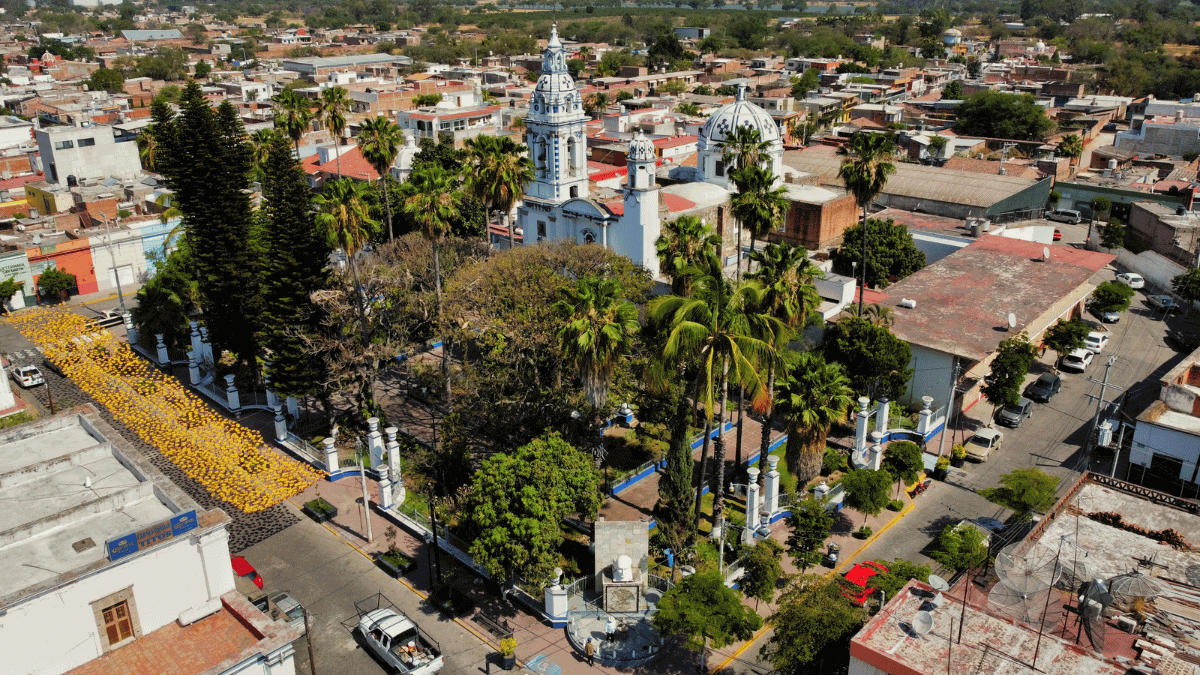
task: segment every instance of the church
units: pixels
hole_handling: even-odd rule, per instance
[[[735,101],[719,108],[709,117],[698,137],[696,167],[674,166],[662,171],[653,141],[639,132],[630,140],[626,154],[627,178],[618,192],[590,194],[586,126],[588,120],[579,91],[567,68],[568,57],[554,26],[544,53],[542,71],[531,99],[526,124],[526,140],[534,165],[534,179],[527,183],[522,205],[518,208],[516,225],[523,230],[525,244],[566,239],[582,243],[598,243],[641,264],[656,278],[660,277],[655,245],[663,224],[689,214],[704,220],[723,240],[722,263],[729,267],[739,259],[739,245],[748,245],[748,238],[741,237],[728,205],[735,189],[723,162],[723,144],[736,127],[753,127],[770,146],[762,163],[782,182],[787,178],[789,195],[796,190],[811,198],[814,190],[825,194],[818,196],[830,202],[845,195],[810,185],[792,185],[796,172],[783,165],[783,139],[776,123],[764,109],[747,100],[743,88]]]

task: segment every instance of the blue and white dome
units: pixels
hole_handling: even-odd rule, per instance
[[[725,168],[725,144],[736,128],[751,128],[758,131],[760,140],[769,144],[763,163],[763,168],[769,168],[778,180],[782,180],[783,166],[783,142],[779,126],[766,110],[745,99],[745,86],[740,86],[735,101],[720,108],[711,116],[700,133],[697,145],[698,154],[697,169],[700,180],[721,185],[728,188],[733,185]]]
[[[575,83],[568,72],[566,51],[558,38],[556,24],[552,29],[547,47],[544,52],[542,70],[531,98],[531,113],[553,117],[560,115],[583,116],[582,101]]]
[[[634,162],[652,162],[656,161],[656,151],[653,141],[648,138],[639,130],[634,138],[630,141],[627,153],[627,160]]]

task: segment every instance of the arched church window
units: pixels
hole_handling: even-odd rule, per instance
[[[714,175],[723,177],[725,174],[725,163],[721,160],[717,159],[719,160],[715,160]]]
[[[583,239],[586,244],[595,244],[597,240],[596,234],[590,229],[585,229],[583,232]]]
[[[569,194],[571,198],[578,198],[579,194],[578,193],[578,186],[571,186],[569,190]]]

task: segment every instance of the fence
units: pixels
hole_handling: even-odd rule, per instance
[[[653,574],[647,574],[647,583],[649,587],[665,593],[673,589],[675,584],[668,578]]]
[[[331,469],[330,467],[325,467],[325,461],[324,452],[316,448],[303,439],[292,432],[288,432],[284,444],[303,459],[315,466],[324,467],[327,471]]]
[[[565,586],[568,597],[583,596],[588,592],[594,590],[593,576],[587,574]]]

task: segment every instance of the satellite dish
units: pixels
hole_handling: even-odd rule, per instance
[[[1048,260],[1050,256],[1050,252],[1048,247],[1044,246],[1043,249],[1043,258],[1044,260]]]
[[[938,592],[932,600],[931,604],[935,609],[940,608],[945,601],[945,599],[942,593]]]
[[[947,581],[938,575],[934,574],[930,574],[928,577],[928,583],[934,590],[939,592],[948,591],[950,587]]]
[[[933,626],[933,617],[929,612],[923,611],[919,611],[914,614],[911,624],[913,631],[919,635],[924,635],[930,632]]]
[[[1016,327],[1016,318],[1014,313],[1010,312],[1007,317],[1008,325],[1010,329]]]

